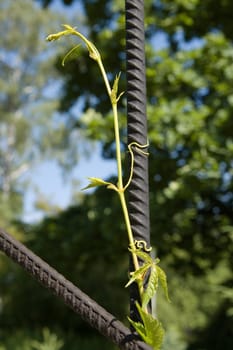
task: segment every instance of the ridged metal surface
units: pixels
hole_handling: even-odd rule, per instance
[[[144,46],[145,42],[144,17],[144,1],[140,0],[125,0],[126,14],[126,47],[127,69],[127,107],[128,129],[128,145],[132,142],[136,142],[141,145],[147,145],[147,128],[146,105],[146,89],[145,66],[145,50]],[[150,247],[150,230],[149,207],[148,163],[148,156],[134,148],[135,160],[133,178],[129,188],[129,212],[134,238],[137,240],[144,240]],[[139,297],[135,285],[131,291],[131,317],[137,320],[137,313],[135,310],[134,303]],[[146,147],[143,151],[147,151]]]
[[[141,145],[147,145],[147,129],[146,106],[146,91],[145,68],[144,30],[144,1],[136,0],[128,0],[126,3],[126,42],[127,64],[127,105],[128,127],[128,143],[135,142]],[[135,157],[134,174],[132,182],[129,189],[129,199],[131,223],[133,228],[133,232],[136,239],[144,239],[149,245],[150,241],[149,235],[150,231],[149,223],[148,168],[148,156],[135,150]]]
[[[72,310],[78,314],[88,323],[121,349],[138,350],[152,350],[149,346],[142,342],[137,340],[127,327],[126,327],[112,315],[99,305],[83,292],[36,255],[22,244],[16,240],[6,232],[0,228],[0,249],[9,257],[35,278],[39,282],[45,287],[51,290],[54,294],[62,299]]]

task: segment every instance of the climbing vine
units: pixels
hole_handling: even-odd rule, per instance
[[[136,281],[138,286],[140,298],[140,303],[136,301],[136,307],[139,313],[142,322],[135,322],[129,318],[129,321],[135,329],[141,338],[155,350],[160,350],[163,341],[164,330],[158,319],[150,314],[148,307],[149,303],[156,293],[160,282],[168,302],[169,300],[166,274],[158,265],[160,260],[152,258],[149,254],[151,247],[147,247],[146,242],[142,240],[140,241],[135,241],[133,235],[125,196],[125,192],[132,180],[134,165],[134,155],[133,148],[140,152],[145,153],[144,149],[149,145],[141,145],[134,141],[127,146],[131,157],[131,162],[129,178],[125,185],[123,184],[122,167],[118,113],[117,105],[119,100],[123,94],[123,92],[118,93],[118,89],[120,74],[117,75],[112,85],[110,83],[99,52],[95,45],[87,39],[84,35],[77,31],[75,27],[65,24],[64,30],[54,34],[50,34],[47,38],[48,41],[54,41],[59,39],[64,36],[71,35],[77,36],[86,46],[89,53],[90,58],[94,60],[98,64],[110,101],[113,113],[114,127],[114,133],[116,148],[117,176],[118,179],[116,184],[105,181],[99,178],[89,177],[89,183],[84,189],[101,186],[105,186],[108,189],[113,190],[118,194],[123,212],[126,229],[128,237],[129,246],[129,250],[132,256],[134,271],[130,273],[130,278],[126,286],[127,287]],[[77,51],[80,45],[79,43],[69,51],[62,60],[62,65],[64,65],[69,56]],[[145,284],[145,278],[149,278],[147,284]]]

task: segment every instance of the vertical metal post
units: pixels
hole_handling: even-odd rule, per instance
[[[126,52],[127,96],[127,112],[128,134],[128,145],[132,142],[136,142],[141,145],[147,145],[147,128],[146,105],[146,89],[145,66],[145,40],[144,17],[144,0],[125,0],[126,16]],[[148,164],[148,155],[139,151],[135,146],[134,151],[135,158],[133,178],[129,188],[129,212],[133,233],[135,240],[144,240],[150,247],[150,231],[149,208]],[[135,320],[139,319],[135,308],[135,301],[139,299],[138,291],[136,285],[133,285],[130,292],[130,317]],[[142,150],[146,151],[146,147]]]

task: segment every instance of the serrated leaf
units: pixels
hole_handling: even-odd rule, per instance
[[[145,264],[140,267],[140,268],[133,272],[132,272],[130,280],[128,282],[125,287],[127,288],[127,287],[135,281],[139,280],[143,280],[143,276],[151,266],[150,262]]]
[[[151,267],[150,275],[148,281],[147,287],[142,296],[142,308],[146,308],[146,307],[156,292],[158,287],[158,278],[157,265],[153,264]]]
[[[111,184],[113,183],[107,182],[99,178],[91,177],[88,178],[90,182],[85,188],[84,186],[83,190],[84,190],[95,187],[104,186],[110,187],[115,185]]]
[[[148,263],[153,264],[153,260],[149,254],[142,251],[138,249],[134,250],[133,249],[129,249],[129,251],[135,254],[145,262]]]
[[[143,324],[139,322],[136,322],[132,320],[128,317],[128,319],[131,324],[139,335],[140,335],[143,340],[145,340],[146,335],[145,330],[145,328]]]
[[[151,345],[154,350],[160,350],[163,340],[164,334],[164,330],[161,323],[155,318],[150,314],[144,311],[141,306],[137,303],[136,302],[136,306],[143,322],[144,328],[143,332],[140,328],[140,335],[145,342],[150,345]],[[138,330],[135,327],[136,331]]]
[[[169,298],[167,282],[167,278],[165,273],[158,265],[157,267],[157,271],[159,280],[164,291],[166,297],[169,302],[171,302],[170,298]]]

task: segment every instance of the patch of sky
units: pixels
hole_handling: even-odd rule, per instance
[[[157,30],[153,36],[151,37],[150,42],[154,48],[155,51],[159,51],[165,49],[169,46],[168,35],[166,33],[161,30]]]
[[[177,43],[178,45],[178,49],[186,51],[190,50],[194,50],[200,48],[204,45],[205,41],[206,40],[197,37],[190,39],[192,40],[186,41],[185,38],[183,30],[178,29],[174,35],[174,39]],[[153,36],[151,37],[150,42],[153,46],[155,50],[155,51],[159,51],[165,49],[169,47],[169,38],[167,34],[161,30],[157,30]]]
[[[111,176],[116,174],[116,162],[113,160],[103,160],[101,156],[101,143],[96,144],[95,151],[88,157],[82,157],[77,165],[70,173],[69,178],[64,181],[64,179],[61,175],[61,170],[54,161],[45,162],[41,165],[34,167],[31,172],[30,176],[32,183],[29,190],[26,192],[24,200],[24,213],[23,220],[26,222],[34,222],[42,219],[44,215],[43,211],[35,209],[35,203],[38,198],[38,194],[43,196],[43,198],[47,199],[51,206],[56,206],[63,209],[70,205],[74,196],[74,191],[77,193],[82,193],[82,188],[88,184],[88,177],[97,177],[106,180]],[[75,188],[72,184],[76,184]]]
[[[202,38],[195,37],[188,41],[186,40],[185,39],[184,31],[180,29],[175,33],[174,38],[175,40],[178,44],[178,48],[181,50],[188,51],[198,49],[202,47],[206,41]]]
[[[73,16],[71,15],[75,13],[79,14],[83,14],[83,8],[82,1],[75,1],[71,4],[73,5],[65,6],[62,0],[55,0],[51,3],[50,7],[52,10],[60,12],[66,15],[67,16]]]

